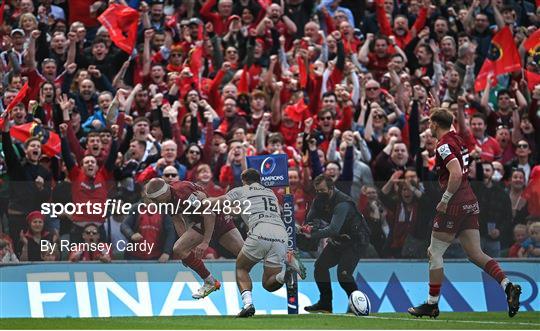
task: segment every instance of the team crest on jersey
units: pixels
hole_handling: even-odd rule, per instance
[[[437,150],[439,154],[443,160],[447,158],[447,157],[451,155],[451,151],[449,145],[447,144],[445,144],[438,147]]]
[[[448,229],[452,229],[454,226],[454,222],[450,220],[448,222],[447,220],[446,227]]]

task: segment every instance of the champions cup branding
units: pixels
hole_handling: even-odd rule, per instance
[[[283,212],[284,220],[285,227],[288,235],[288,249],[293,249],[296,247],[295,225],[294,215],[294,211],[293,196],[289,194],[284,196]]]
[[[247,157],[247,161],[248,167],[256,169],[261,175],[261,184],[266,187],[279,187],[288,186],[288,170],[287,155],[283,154],[272,154],[268,155],[256,156]]]

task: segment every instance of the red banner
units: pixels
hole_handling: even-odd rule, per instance
[[[17,105],[22,102],[28,93],[30,89],[27,81],[23,86],[16,96],[10,103],[7,107],[6,110],[8,113]]]
[[[132,54],[137,38],[137,30],[139,19],[139,12],[136,10],[128,6],[116,4],[112,4],[103,14],[98,17],[99,22],[108,30],[111,39],[115,45],[127,53]]]
[[[35,122],[28,123],[11,127],[10,132],[12,138],[16,139],[23,142],[32,137],[38,137],[42,145],[42,149],[43,153],[51,157],[58,155],[61,151],[61,141],[59,135],[52,131],[43,127],[42,125]]]
[[[475,82],[475,91],[480,91],[484,89],[487,83],[487,77],[489,73],[493,73],[495,76],[516,71],[521,70],[521,60],[510,29],[507,25],[492,38],[490,48],[487,56]]]

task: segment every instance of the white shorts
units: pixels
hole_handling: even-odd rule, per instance
[[[283,266],[286,257],[288,236],[285,229],[281,226],[265,223],[257,224],[253,231],[249,232],[241,252],[247,257],[254,262],[258,262],[264,259],[264,266],[269,267],[278,268]]]

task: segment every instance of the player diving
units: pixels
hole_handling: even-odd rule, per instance
[[[204,253],[212,239],[234,255],[238,256],[244,244],[241,234],[235,226],[231,216],[223,214],[216,215],[212,210],[202,207],[201,199],[206,198],[209,194],[200,186],[190,181],[173,181],[168,184],[162,179],[153,177],[145,186],[143,193],[144,201],[156,203],[171,203],[173,207],[180,206],[176,214],[171,215],[177,233],[179,237],[173,248],[173,258],[182,260],[185,265],[193,270],[204,280],[204,284],[191,296],[195,299],[201,299],[213,292],[220,289],[221,284],[207,269],[202,259]]]
[[[282,219],[278,200],[273,191],[261,185],[261,176],[255,169],[249,168],[240,173],[243,186],[234,188],[224,195],[214,198],[206,198],[213,205],[229,202],[239,201],[241,206],[247,207],[240,213],[249,230],[248,236],[236,260],[236,277],[237,285],[241,294],[243,306],[237,317],[250,317],[256,314],[252,299],[252,280],[250,276],[250,271],[259,261],[264,261],[264,269],[262,279],[262,285],[267,291],[272,292],[280,289],[285,282],[292,281],[295,271],[301,279],[305,279],[306,273],[305,268],[295,253],[287,250],[288,235]]]

